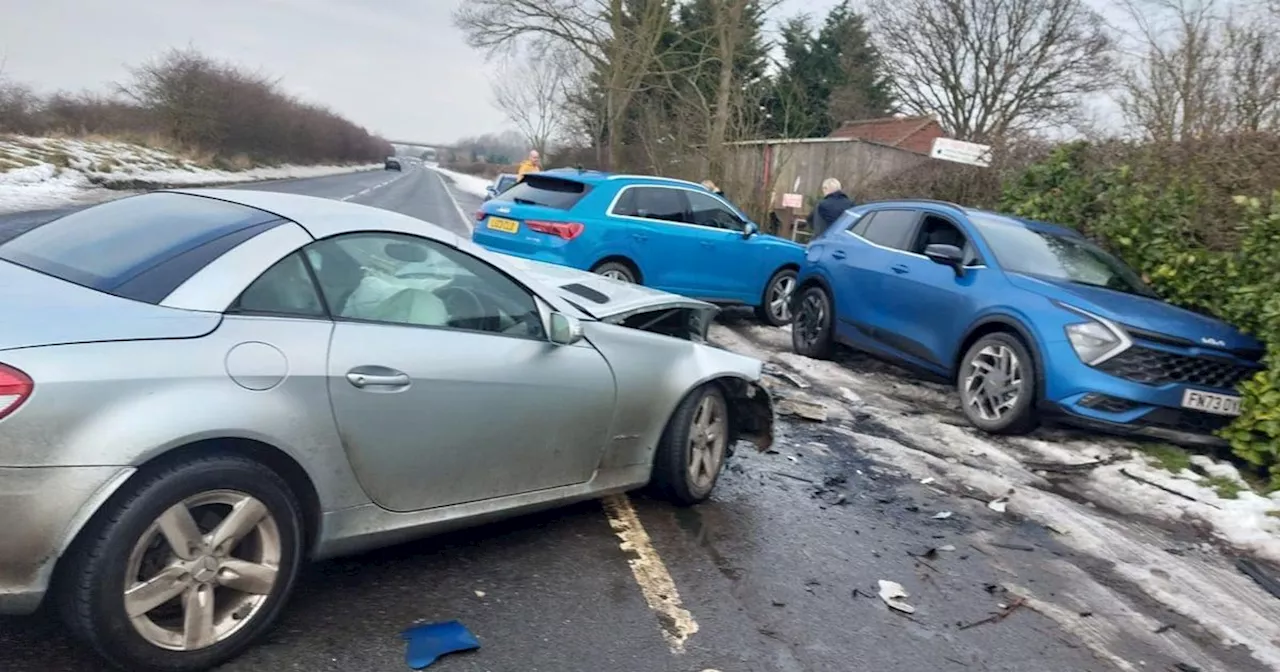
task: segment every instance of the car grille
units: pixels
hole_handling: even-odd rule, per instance
[[[1222,389],[1233,389],[1239,383],[1253,375],[1259,368],[1218,358],[1189,356],[1139,346],[1135,346],[1098,366],[1099,369],[1116,376],[1148,385],[1160,385],[1179,383]]]
[[[1193,411],[1167,408],[1161,408],[1145,415],[1139,420],[1142,424],[1169,429],[1179,432],[1195,434],[1212,434],[1231,424],[1235,418]]]

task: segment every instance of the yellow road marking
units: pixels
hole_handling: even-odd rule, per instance
[[[670,574],[654,547],[635,510],[625,494],[609,496],[602,502],[611,527],[620,540],[620,549],[633,555],[627,561],[650,609],[654,611],[662,628],[662,633],[673,653],[683,653],[686,641],[700,629],[691,613],[683,607],[678,591]]]

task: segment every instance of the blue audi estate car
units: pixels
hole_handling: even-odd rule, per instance
[[[822,357],[838,342],[949,379],[957,386],[963,411],[972,424],[990,433],[1025,434],[1045,415],[1099,428],[1149,434],[1206,434],[1222,427],[1241,412],[1237,385],[1260,370],[1263,344],[1228,324],[1166,303],[1156,296],[1132,269],[1073,230],[934,201],[876,202],[851,209],[809,246],[794,302],[793,348],[799,354]]]
[[[523,180],[484,203],[477,213],[472,240],[496,252],[592,271],[608,277],[716,303],[754,306],[761,320],[775,326],[788,323],[797,270],[804,258],[804,246],[759,232],[758,226],[729,202],[699,184],[674,179],[569,169],[555,169],[527,175]]]

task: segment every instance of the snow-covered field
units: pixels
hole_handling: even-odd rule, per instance
[[[306,178],[364,170],[380,169],[382,165],[340,166],[302,166],[288,165],[232,171],[209,168],[167,151],[119,141],[0,136],[0,213],[97,202],[121,195],[120,189],[135,189],[226,184],[277,179]]]
[[[995,503],[991,509],[1037,522],[1082,558],[1051,559],[1052,570],[1072,586],[1072,590],[1028,597],[1034,607],[1122,669],[1141,669],[1107,654],[1109,642],[1135,639],[1179,646],[1188,661],[1194,660],[1195,635],[1246,646],[1255,660],[1280,670],[1280,603],[1235,567],[1233,558],[1242,554],[1280,564],[1280,493],[1255,494],[1231,465],[1169,447],[1157,447],[1080,432],[1045,429],[1030,437],[991,437],[965,423],[950,388],[913,379],[885,365],[859,356],[840,361],[818,361],[791,353],[789,330],[746,324],[712,327],[711,340],[721,347],[763,360],[810,383],[811,388],[786,391],[825,407],[835,430],[848,436],[873,459],[903,471],[940,492]],[[1198,628],[1175,636],[1149,617],[1152,603]],[[1106,612],[1088,606],[1089,618],[1080,617],[1087,605],[1108,604]]]
[[[431,169],[450,179],[459,190],[482,199],[487,196],[486,188],[494,182],[486,178],[458,172],[432,165],[426,165]]]

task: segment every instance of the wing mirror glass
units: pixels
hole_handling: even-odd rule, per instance
[[[572,345],[583,339],[583,328],[581,322],[577,318],[555,312],[550,314],[550,329],[549,340],[553,343],[560,345]]]
[[[936,263],[943,265],[950,266],[959,275],[963,275],[963,251],[957,246],[946,244],[930,244],[925,249],[925,256]]]
[[[758,234],[759,232],[759,227],[753,222],[747,222],[744,227],[743,234],[743,239],[748,239]]]

